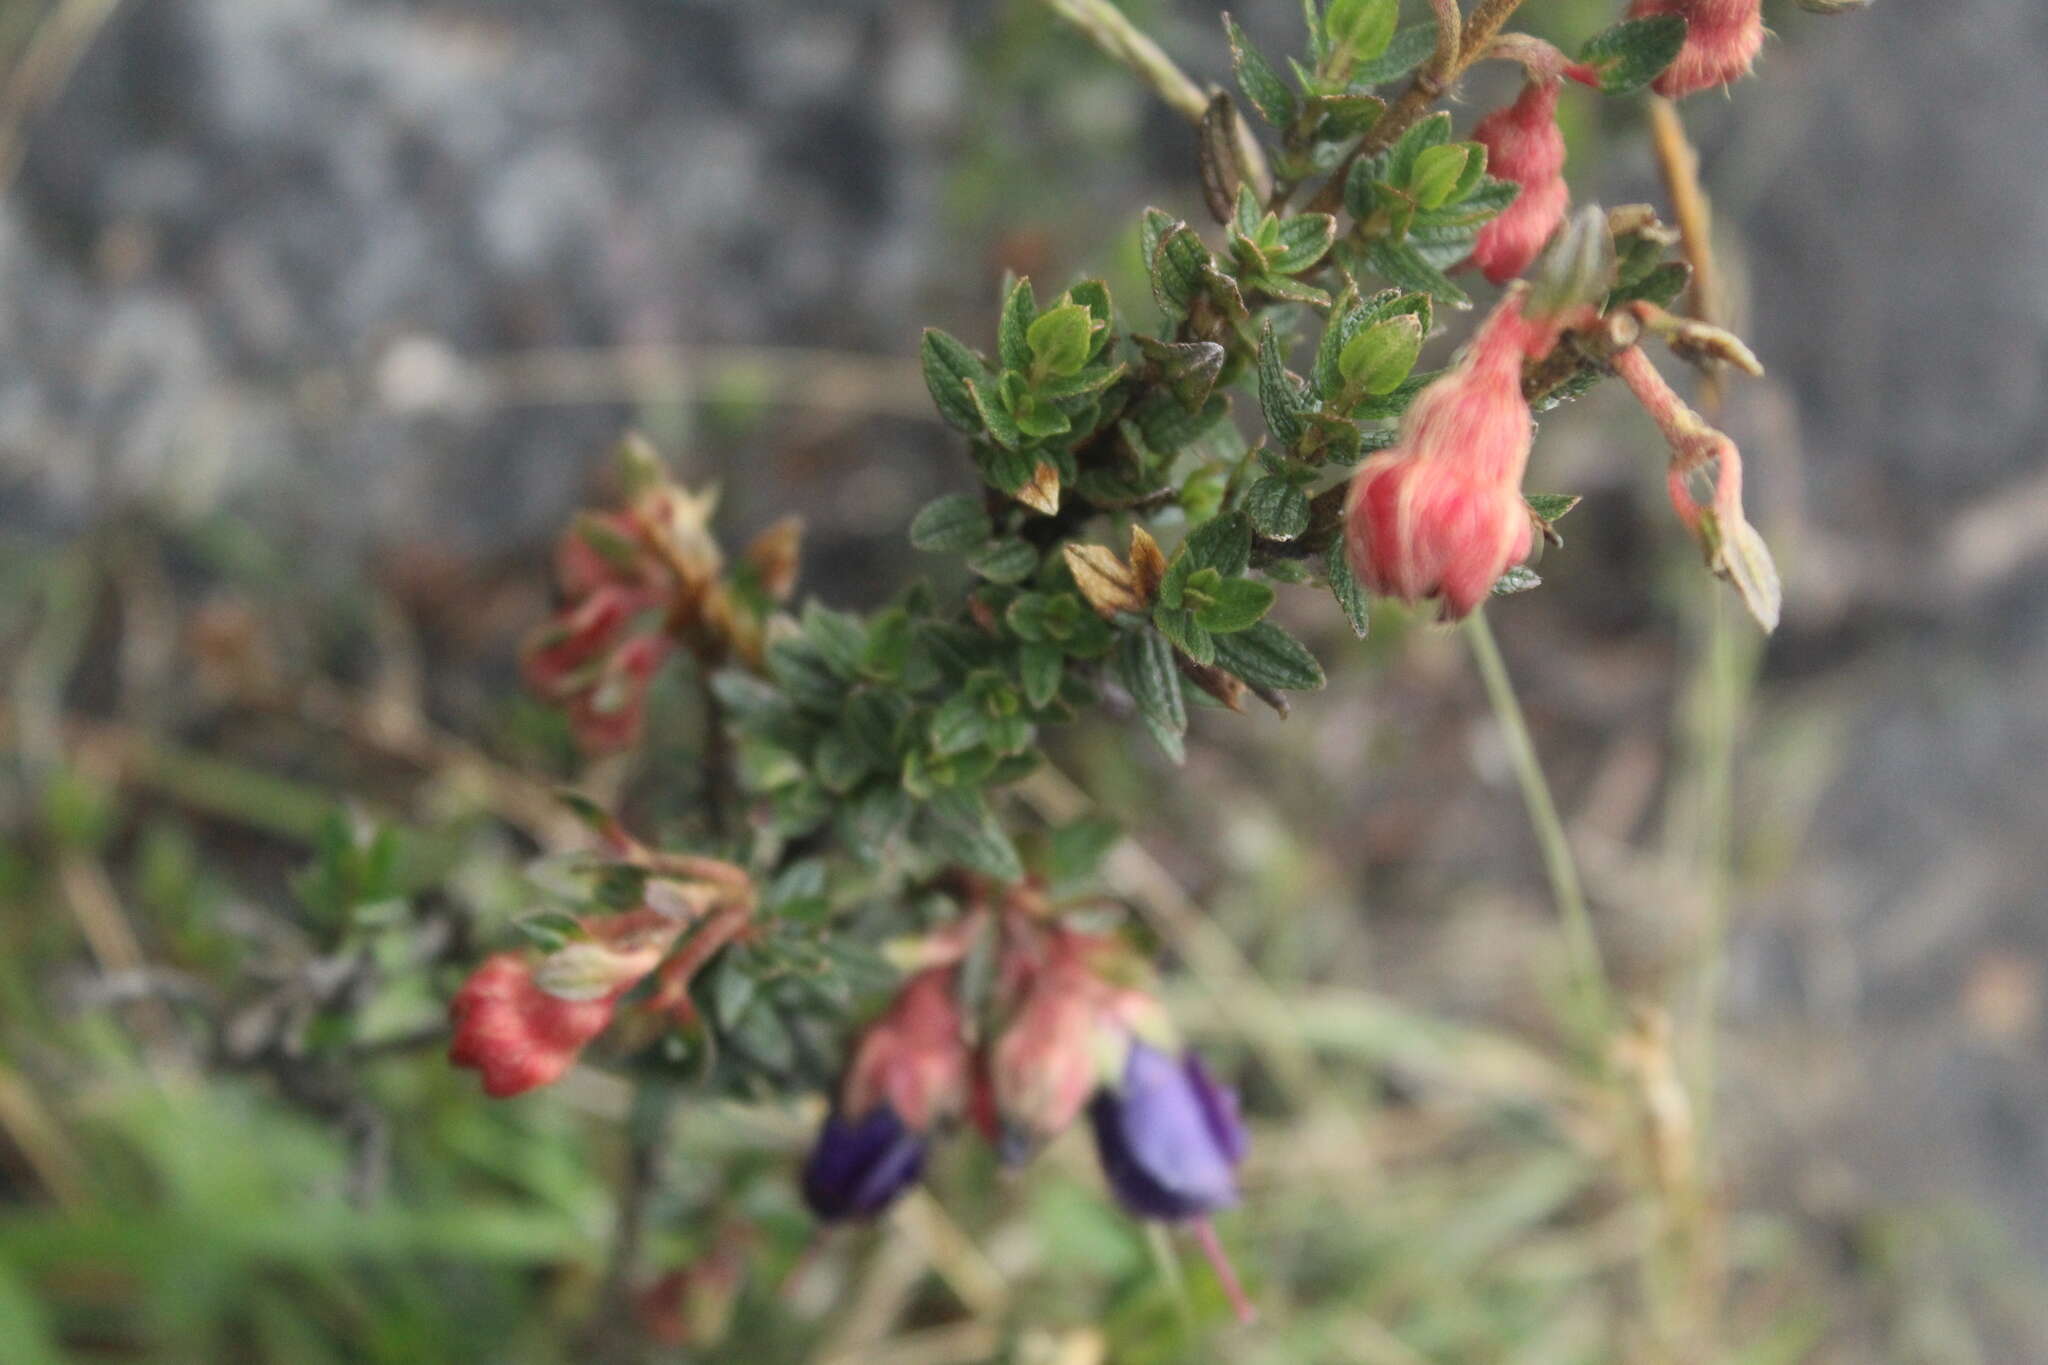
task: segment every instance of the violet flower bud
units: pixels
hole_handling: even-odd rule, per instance
[[[850,1119],[835,1109],[823,1126],[805,1166],[802,1186],[805,1202],[817,1217],[828,1222],[871,1218],[883,1211],[913,1184],[921,1173],[928,1144],[926,1136],[910,1130],[887,1104],[879,1104],[859,1119]]]
[[[1173,1056],[1134,1038],[1120,1085],[1100,1091],[1088,1108],[1103,1172],[1121,1205],[1139,1217],[1175,1221],[1197,1219],[1238,1202],[1236,1168],[1245,1154],[1246,1138],[1234,1092],[1217,1084],[1194,1055]]]

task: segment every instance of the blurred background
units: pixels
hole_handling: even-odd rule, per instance
[[[903,539],[921,502],[971,480],[960,442],[932,416],[914,360],[923,324],[987,345],[1002,273],[1107,278],[1133,326],[1152,322],[1135,240],[1144,205],[1203,221],[1190,128],[1031,0],[3,0],[0,15],[0,1360],[554,1360],[576,1353],[603,1274],[625,1100],[601,1072],[499,1107],[427,1052],[360,1043],[430,1035],[451,974],[357,1000],[320,965],[420,950],[336,909],[383,903],[485,949],[501,945],[547,782],[573,772],[560,726],[519,695],[516,642],[547,611],[546,546],[574,508],[606,494],[606,449],[637,425],[694,481],[718,480],[734,542],[792,510],[808,522],[807,592],[862,608],[930,569]],[[1837,20],[1775,4],[1758,80],[1687,102],[1738,323],[1770,374],[1731,389],[1722,418],[1749,457],[1751,510],[1785,571],[1785,625],[1763,646],[1668,514],[1657,434],[1612,386],[1544,420],[1531,485],[1585,494],[1540,589],[1491,611],[1578,849],[1609,956],[1625,986],[1657,992],[1711,951],[1721,983],[1710,1138],[1729,1304],[1717,1360],[1954,1362],[2048,1360],[2048,1020],[2048,619],[2038,601],[2048,550],[2048,256],[2048,10],[2021,0],[1881,1]],[[1103,721],[1056,738],[1060,770],[1139,839],[1125,891],[1177,909],[1175,993],[1189,1028],[1235,1064],[1260,1129],[1246,1209],[1223,1224],[1269,1320],[1232,1330],[1193,1266],[1186,1323],[1151,1254],[1068,1144],[1020,1182],[961,1150],[898,1222],[830,1244],[785,1300],[774,1284],[808,1234],[786,1179],[804,1111],[783,1101],[710,1100],[685,1115],[651,1245],[657,1261],[742,1266],[734,1304],[697,1286],[616,1359],[1388,1361],[1665,1360],[1634,1311],[1674,1292],[1629,1282],[1644,1226],[1544,1045],[1556,932],[1502,742],[1455,636],[1390,620],[1361,645],[1313,593],[1282,600],[1332,676],[1287,719],[1199,715],[1184,771]],[[1639,107],[1566,95],[1576,197],[1662,203]],[[1217,11],[1195,0],[1132,0],[1127,10],[1201,81],[1228,79]],[[1519,23],[1572,45],[1614,18],[1605,0],[1530,0]],[[1244,0],[1236,14],[1271,53],[1299,50],[1297,5]],[[1460,128],[1508,94],[1507,75],[1483,68],[1462,90]],[[654,770],[691,756],[657,713]],[[707,1305],[737,1315],[713,1346]]]

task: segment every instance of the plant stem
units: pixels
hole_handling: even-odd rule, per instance
[[[1571,965],[1574,992],[1584,1017],[1580,1020],[1590,1044],[1605,1036],[1611,1017],[1611,998],[1601,954],[1568,838],[1551,793],[1523,713],[1483,609],[1468,617],[1464,630],[1497,721],[1500,725],[1541,853],[1554,900],[1560,916]]]
[[[1702,322],[1718,325],[1721,321],[1719,282],[1711,242],[1711,209],[1698,177],[1698,157],[1685,132],[1675,102],[1653,95],[1648,102],[1652,148],[1679,227],[1684,254],[1693,271],[1688,297],[1690,315]],[[1701,405],[1710,412],[1719,404],[1719,379],[1712,370],[1705,372],[1701,385]]]
[[[1046,6],[1112,59],[1127,67],[1174,110],[1199,127],[1213,97],[1186,74],[1151,38],[1135,27],[1123,13],[1107,0],[1045,0]],[[1235,149],[1253,192],[1262,200],[1272,192],[1272,176],[1261,147],[1242,117],[1235,119]]]

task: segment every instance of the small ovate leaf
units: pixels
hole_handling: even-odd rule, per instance
[[[1687,35],[1687,20],[1676,14],[1666,14],[1621,22],[1592,37],[1580,50],[1579,60],[1596,74],[1601,92],[1610,95],[1630,95],[1645,88],[1672,63],[1682,49]]]
[[[1264,325],[1260,338],[1258,356],[1258,394],[1267,426],[1280,442],[1290,446],[1301,438],[1303,416],[1309,405],[1301,383],[1286,370],[1274,329],[1270,321]]]
[[[1517,565],[1506,570],[1492,585],[1491,592],[1493,596],[1508,596],[1528,591],[1540,585],[1542,580],[1534,571],[1523,565]]]
[[[1389,151],[1384,183],[1404,189],[1412,185],[1419,159],[1424,151],[1451,141],[1452,120],[1448,112],[1440,111],[1419,121],[1410,128]]]
[[[980,498],[965,494],[954,493],[942,496],[925,505],[915,516],[910,527],[910,542],[917,550],[934,553],[962,553],[986,543],[993,533],[993,526]]]
[[[1352,59],[1341,68],[1349,70],[1352,62],[1367,62],[1379,57],[1385,52],[1395,35],[1399,16],[1399,0],[1331,0],[1324,22],[1324,31],[1333,53]]]
[[[1174,763],[1184,762],[1185,700],[1172,645],[1157,631],[1141,629],[1126,634],[1119,648],[1117,659],[1119,676],[1131,695],[1148,730]]]
[[[1292,123],[1297,111],[1296,96],[1227,12],[1223,17],[1238,83],[1246,98],[1270,124],[1281,129]]]
[[[1451,200],[1454,192],[1472,164],[1474,144],[1450,143],[1423,149],[1417,155],[1407,189],[1418,206],[1424,209],[1436,209]]]
[[[1472,306],[1469,296],[1439,269],[1431,264],[1409,243],[1380,239],[1372,242],[1366,251],[1366,260],[1371,269],[1390,282],[1403,288],[1428,294],[1435,300],[1462,310]]]
[[[1200,412],[1213,390],[1228,353],[1220,344],[1208,341],[1171,343],[1142,336],[1135,338],[1141,352],[1152,365],[1156,366],[1162,378],[1189,413]]]
[[[1244,509],[1255,531],[1268,539],[1283,541],[1293,540],[1308,528],[1310,517],[1310,502],[1306,492],[1288,479],[1269,475],[1255,481],[1245,495]]]
[[[1332,594],[1357,638],[1367,639],[1370,623],[1370,601],[1362,585],[1358,583],[1349,559],[1344,536],[1340,535],[1330,549],[1325,564],[1325,572]]]
[[[1644,301],[1660,307],[1668,307],[1682,294],[1690,282],[1692,271],[1688,263],[1677,261],[1660,263],[1633,283],[1618,286],[1610,293],[1606,307],[1610,310],[1623,304],[1636,301]]]
[[[1223,580],[1212,593],[1210,602],[1195,611],[1196,622],[1204,629],[1216,635],[1227,635],[1247,629],[1261,620],[1272,607],[1276,595],[1270,586],[1250,579],[1234,578]]]
[[[974,387],[992,385],[993,378],[979,356],[955,338],[935,327],[924,332],[921,344],[921,367],[931,396],[943,419],[950,425],[963,432],[978,433],[985,427],[974,394]]]
[[[1306,270],[1322,259],[1335,240],[1336,220],[1331,214],[1299,214],[1282,220],[1278,224],[1279,250],[1269,261],[1269,271],[1281,275],[1294,275]]]
[[[998,358],[1004,368],[1021,371],[1030,365],[1033,352],[1027,340],[1030,327],[1037,316],[1036,299],[1028,278],[1018,278],[1011,286],[1005,298],[998,329]]]
[[[1090,309],[1078,304],[1069,304],[1046,311],[1030,324],[1026,334],[1031,359],[1044,373],[1062,376],[1075,374],[1086,364],[1091,348],[1095,325]]]
[[[941,861],[973,871],[1005,884],[1022,878],[1023,868],[1012,841],[996,820],[979,791],[948,789],[936,792],[924,808],[920,822],[923,842]]]
[[[1433,54],[1437,40],[1436,26],[1432,21],[1399,29],[1377,57],[1361,63],[1350,71],[1350,89],[1355,92],[1365,92],[1376,86],[1405,76]]]
[[[1025,700],[1032,709],[1040,710],[1049,705],[1056,696],[1063,676],[1065,655],[1058,645],[1047,643],[1026,643],[1019,648],[1019,680]]]
[[[998,584],[1016,584],[1028,579],[1038,566],[1039,552],[1026,541],[1015,538],[1006,538],[991,542],[967,559],[968,568],[978,575]]]
[[[1349,340],[1338,354],[1336,363],[1343,384],[1371,396],[1383,396],[1394,391],[1411,373],[1423,342],[1422,320],[1413,313],[1401,313],[1360,331]]]
[[[1539,520],[1547,524],[1555,523],[1579,505],[1582,500],[1582,495],[1531,493],[1524,496],[1533,515]]]
[[[1322,667],[1309,650],[1271,622],[1262,621],[1247,630],[1216,637],[1216,664],[1256,688],[1304,691],[1320,689],[1327,682]]]

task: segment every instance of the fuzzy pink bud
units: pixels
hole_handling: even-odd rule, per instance
[[[1563,220],[1570,194],[1562,173],[1567,148],[1555,118],[1560,82],[1555,76],[1530,80],[1515,101],[1480,120],[1471,137],[1488,149],[1487,173],[1522,187],[1518,197],[1500,214],[1480,228],[1470,259],[1492,284],[1500,285],[1524,272]]]
[[[1453,367],[1423,390],[1406,411],[1396,445],[1366,461],[1352,478],[1347,501],[1346,549],[1354,574],[1371,592],[1413,604],[1439,596],[1446,618],[1462,618],[1484,600],[1501,573],[1526,558],[1533,544],[1533,522],[1519,489],[1534,435],[1531,412],[1520,391],[1523,358],[1544,354],[1554,344],[1560,324],[1554,319],[1527,319],[1522,313],[1526,293],[1519,287],[1502,300]]]
[[[961,1013],[956,999],[956,970],[950,966],[925,969],[908,979],[886,1012],[869,1027],[857,1046],[843,1087],[840,1112],[855,1121],[885,1103],[908,1130],[919,1134],[958,1114],[965,1104],[969,1065]]]
[[[613,994],[586,1000],[568,1000],[549,994],[535,983],[533,967],[516,954],[504,953],[491,956],[473,973],[450,1004],[455,1037],[448,1056],[454,1065],[480,1070],[487,1095],[503,1098],[554,1082],[569,1069],[583,1048],[611,1023],[617,999]]]
[[[1687,38],[1675,61],[1652,83],[1654,91],[1674,100],[1713,86],[1727,85],[1749,73],[1764,41],[1761,0],[1633,0],[1627,15],[1634,20],[1673,13],[1687,19]]]
[[[611,1024],[618,999],[658,964],[681,932],[682,922],[648,908],[582,923],[588,937],[567,945],[534,964],[511,952],[493,955],[477,968],[450,1003],[454,1037],[448,1058],[455,1066],[479,1069],[488,1095],[503,1098],[554,1082],[572,1066],[583,1048]]]

